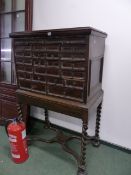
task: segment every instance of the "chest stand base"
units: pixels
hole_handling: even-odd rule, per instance
[[[34,141],[38,141],[46,143],[59,143],[64,151],[70,154],[76,159],[78,166],[78,170],[77,175],[87,175],[86,172],[85,167],[86,151],[85,153],[86,149],[86,145],[87,139],[83,134],[83,137],[78,136],[72,136],[74,135],[69,136],[65,135],[61,130],[57,129],[50,123],[51,124],[46,126],[46,123],[44,127],[46,129],[48,129],[54,131],[56,134],[56,136],[50,139],[45,139],[40,137],[36,135],[37,136],[28,136],[27,140],[29,145],[31,145],[31,142]],[[68,143],[73,140],[75,139],[79,140],[82,144],[81,147],[82,145],[82,152],[80,156],[75,150],[74,150],[70,147]],[[83,141],[82,137],[83,138],[85,139]]]
[[[58,143],[62,145],[63,150],[70,154],[76,159],[78,166],[78,168],[77,175],[87,175],[86,166],[86,152],[87,142],[91,141],[90,142],[95,146],[99,146],[100,145],[99,136],[100,123],[101,113],[101,107],[102,103],[100,103],[97,108],[96,125],[95,134],[94,136],[90,136],[87,134],[88,124],[88,120],[81,120],[83,121],[82,126],[82,135],[80,136],[68,136],[64,134],[61,130],[57,129],[50,123],[49,118],[48,111],[49,110],[45,109],[45,127],[43,128],[53,130],[55,133],[56,131],[56,136],[51,139],[46,139],[38,137],[39,136],[27,137],[27,140],[30,145],[31,143],[31,141],[39,141],[47,143]],[[69,141],[74,140],[72,139],[76,139],[80,141],[81,143],[81,151],[80,155],[75,151],[68,145]],[[22,111],[21,106],[19,103],[17,107],[18,108],[19,116],[20,119],[22,115]]]

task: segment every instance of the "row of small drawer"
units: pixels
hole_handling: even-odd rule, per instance
[[[43,58],[41,59],[52,59],[56,60],[61,58],[62,59],[73,58],[86,59],[87,55],[87,53],[85,52],[61,52],[63,51],[57,52],[52,52],[54,51],[49,52],[45,51],[41,52],[39,51],[25,52],[21,50],[20,52],[15,52],[15,58],[17,59],[21,58],[28,59],[28,60],[33,58],[33,59],[37,58],[36,59],[38,58],[39,59]]]
[[[30,58],[30,59],[23,57],[18,58],[14,59],[16,60],[16,63],[19,67],[21,64],[21,66],[23,65],[28,67],[31,66],[40,66],[38,67],[45,66],[45,67],[52,66],[56,66],[61,67],[59,66],[70,67],[83,67],[87,66],[85,64],[85,59],[79,58],[80,59],[76,58],[64,58],[54,59],[48,58],[44,59],[38,58],[40,59],[34,58]]]
[[[36,46],[40,48],[44,47],[42,46],[53,45],[68,45],[66,44],[71,45],[82,44],[86,44],[88,42],[86,37],[84,36],[80,36],[76,35],[78,36],[75,35],[74,37],[64,37],[66,36],[62,37],[63,36],[59,37],[45,37],[47,38],[42,37],[38,38],[39,37],[31,38],[27,38],[17,39],[19,40],[15,39],[14,47],[15,45],[16,49],[18,47],[23,47],[23,49],[29,49],[31,47]]]
[[[83,101],[83,97],[84,89],[77,89],[75,86],[74,88],[70,86],[66,86],[66,87],[59,85],[49,84],[48,82],[48,84],[40,82],[32,81],[25,79],[20,79],[19,82],[20,88],[23,89],[36,92],[42,93],[48,95],[52,95],[67,98],[65,99],[70,99],[74,100],[73,99],[77,101]]]
[[[45,45],[41,45],[43,46],[38,45],[38,46],[36,45],[32,46],[28,46],[26,49],[25,46],[19,46],[15,48],[16,53],[18,53],[22,51],[24,51],[24,54],[31,55],[29,54],[33,51],[34,52],[42,52],[49,51],[60,52],[58,51],[65,52],[85,52],[87,48],[87,45],[85,44],[61,44],[63,45],[59,44],[49,44]]]
[[[29,78],[25,76],[19,74],[19,71],[18,73],[18,80],[27,80],[31,83],[33,82],[38,83],[49,84],[47,83],[51,84],[63,86],[65,87],[66,86],[70,86],[76,88],[80,88],[80,89],[84,88],[85,84],[85,83],[84,79],[80,79],[75,77],[76,78],[70,77],[71,78],[64,76],[62,77],[51,75],[40,76],[39,73],[37,76],[37,74],[35,75],[31,78]]]
[[[36,74],[39,78],[40,79],[48,75],[55,75],[59,77],[65,76],[69,77],[73,78],[71,77],[81,78],[85,78],[85,71],[77,69],[67,69],[63,68],[62,70],[62,68],[60,69],[48,68],[50,67],[46,68],[42,68],[44,69],[38,68],[34,68],[34,70],[30,69],[29,69],[22,67],[22,69],[21,69],[17,67],[16,68],[16,69],[18,73],[18,75],[24,78],[32,79],[32,76],[33,78]]]

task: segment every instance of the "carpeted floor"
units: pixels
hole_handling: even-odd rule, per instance
[[[4,128],[0,126],[0,175],[55,175],[76,175],[77,170],[77,166],[76,162],[72,156],[68,155],[68,153],[64,152],[59,144],[47,144],[39,142],[34,142],[29,148],[29,152],[30,156],[29,158],[25,163],[21,164],[15,164],[11,161],[10,156],[10,149],[8,139],[5,133],[5,132]],[[107,146],[102,145],[98,148],[94,148],[90,143],[88,146],[87,153],[88,175],[131,175],[131,154],[126,153],[109,147]],[[71,146],[77,150],[79,150],[79,145],[77,141],[71,143]],[[32,131],[32,133],[41,133],[40,129],[39,131],[37,124]],[[52,134],[47,134],[45,130],[43,130],[42,134],[48,136],[52,136]]]

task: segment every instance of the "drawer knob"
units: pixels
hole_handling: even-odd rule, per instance
[[[48,32],[47,35],[50,36],[51,36],[51,32]]]

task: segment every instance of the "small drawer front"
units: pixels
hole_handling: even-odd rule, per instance
[[[31,80],[30,80],[23,78],[18,78],[19,82],[18,81],[20,88],[27,90],[31,90],[31,84],[32,84]]]
[[[64,97],[65,91],[65,87],[64,86],[56,85],[52,85],[48,84],[48,94],[51,95],[59,96]]]
[[[70,99],[83,99],[83,91],[79,89],[71,88],[67,88],[66,91],[66,96]]]
[[[87,65],[86,67],[87,54],[88,56],[87,50],[88,44],[86,38],[81,36],[77,37],[52,37],[48,36],[50,37],[33,38],[15,39],[14,45],[15,45],[14,49],[14,53],[16,66],[16,72],[17,74],[19,87],[23,89],[54,96],[63,97],[61,98],[69,99],[82,102],[84,101],[84,92],[86,92],[86,72]]]
[[[65,83],[67,86],[71,86],[75,88],[79,87],[77,88],[83,88],[84,90],[84,81],[82,80],[66,80]]]
[[[55,67],[47,67],[46,70],[47,74],[56,75],[60,76],[59,75],[59,68]]]
[[[33,79],[41,82],[45,83],[47,78],[46,79],[46,75],[38,73],[35,73],[33,77]]]
[[[41,92],[45,94],[46,88],[46,84],[38,81],[32,81],[31,85],[31,89],[34,91],[36,91]]]
[[[73,100],[80,101],[82,102],[83,100],[82,101],[83,97],[83,90],[82,88],[80,89],[75,88],[77,87],[70,86],[69,88],[69,86],[53,85],[48,85],[48,95],[52,95],[61,97]]]
[[[47,84],[51,84],[63,86],[64,81],[63,80],[63,79],[59,77],[55,77],[49,76],[47,78]]]

